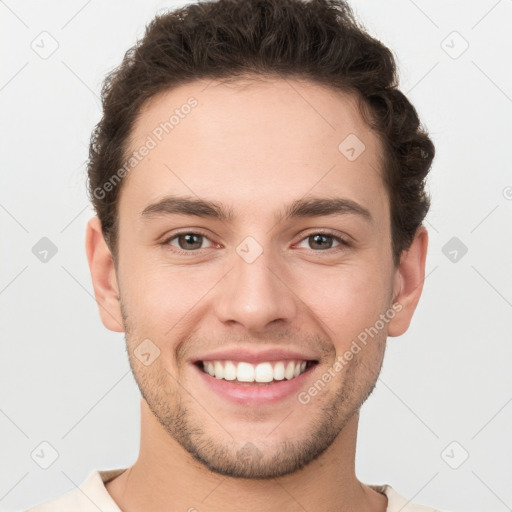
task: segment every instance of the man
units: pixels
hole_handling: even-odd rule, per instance
[[[392,52],[360,29],[347,5],[335,0],[223,0],[190,5],[153,19],[144,37],[106,81],[103,91],[103,117],[90,140],[89,189],[97,215],[87,226],[86,251],[102,323],[112,331],[125,332],[130,365],[142,395],[140,455],[132,467],[92,472],[80,488],[29,510],[38,511],[274,511],[363,511],[424,512],[434,510],[408,501],[389,485],[363,484],[355,475],[355,451],[360,408],[373,390],[381,368],[387,338],[406,332],[422,291],[428,235],[422,223],[430,204],[423,185],[434,155],[434,146],[420,125],[415,109],[398,89]]]

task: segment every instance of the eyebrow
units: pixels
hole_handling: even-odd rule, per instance
[[[149,220],[153,218],[176,214],[204,218],[210,218],[226,222],[232,222],[235,217],[232,210],[219,202],[190,197],[169,195],[159,201],[146,207],[141,214],[142,220]],[[356,215],[369,222],[374,222],[369,210],[356,202],[345,198],[311,197],[306,199],[302,198],[294,201],[285,207],[284,214],[277,215],[276,222],[305,217],[315,217],[337,215]]]

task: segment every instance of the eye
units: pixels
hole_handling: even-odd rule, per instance
[[[190,253],[197,252],[208,247],[202,247],[205,240],[212,242],[205,234],[198,232],[192,232],[188,231],[175,234],[164,241],[162,245],[167,246],[171,246],[173,250],[179,253]],[[308,243],[310,248],[316,252],[323,252],[338,248],[350,246],[349,242],[342,238],[328,232],[314,232],[302,239],[300,243]]]
[[[202,244],[204,240],[210,240],[207,236],[201,233],[193,232],[183,232],[174,235],[163,242],[164,245],[170,245],[178,250],[178,252],[194,252],[200,249],[203,249]],[[174,245],[172,242],[176,240],[178,246]]]
[[[310,234],[301,241],[302,244],[305,240],[309,244],[310,248],[314,249],[318,249],[321,251],[325,251],[329,250],[333,248],[333,241],[337,242],[339,246],[349,246],[348,242],[342,238],[333,234],[326,232],[316,232]]]

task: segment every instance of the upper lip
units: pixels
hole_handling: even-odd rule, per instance
[[[206,361],[227,360],[257,364],[263,362],[290,360],[313,361],[317,361],[318,359],[303,352],[286,350],[281,348],[273,349],[263,349],[257,350],[238,347],[237,348],[225,349],[210,353],[204,355],[193,359],[194,362]]]

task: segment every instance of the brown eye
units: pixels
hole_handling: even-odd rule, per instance
[[[317,232],[319,233],[313,233],[304,238],[301,242],[301,244],[306,243],[307,247],[306,248],[314,250],[316,252],[329,251],[327,250],[339,248],[339,246],[348,246],[349,244],[342,238],[329,233]]]
[[[170,245],[179,251],[192,252],[202,248],[204,240],[209,240],[206,236],[199,233],[191,232],[183,232],[175,235],[167,240],[164,244]],[[172,242],[177,241],[177,245]]]
[[[333,237],[329,235],[321,234],[315,234],[308,237],[309,244],[311,248],[315,249],[316,248],[323,250],[331,248],[333,241]]]
[[[201,248],[202,242],[202,235],[191,233],[189,234],[178,235],[178,239],[180,248],[185,249],[197,249]]]

